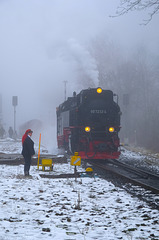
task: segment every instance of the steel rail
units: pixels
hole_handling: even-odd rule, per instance
[[[127,179],[134,184],[137,185],[141,186],[153,192],[158,194],[159,192],[159,175],[154,174],[134,167],[120,162],[116,160],[110,160],[110,161],[102,163],[93,162],[89,161],[89,163],[103,170],[106,170],[115,174],[126,179]]]

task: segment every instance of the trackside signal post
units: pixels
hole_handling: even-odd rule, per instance
[[[80,166],[81,164],[81,158],[82,157],[78,156],[78,152],[75,152],[73,157],[72,155],[71,158],[71,163],[69,163],[73,166],[75,166],[74,170],[75,178],[76,176],[77,171],[76,166]]]
[[[71,165],[76,166],[80,166],[81,164],[81,158],[82,157],[78,156],[78,152],[76,152],[75,151],[74,156],[71,157]]]

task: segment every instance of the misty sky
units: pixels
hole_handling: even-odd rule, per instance
[[[138,44],[143,44],[154,54],[159,55],[159,50],[158,46],[159,40],[159,35],[158,24],[159,16],[155,16],[151,22],[146,26],[140,25],[143,19],[146,19],[146,12],[132,12],[124,16],[113,18],[108,17],[115,14],[119,1],[115,0],[15,0],[0,0],[0,81],[1,85],[0,92],[2,96],[3,106],[3,121],[6,127],[13,126],[13,117],[12,96],[18,96],[17,117],[17,125],[29,120],[36,118],[41,120],[55,117],[56,108],[64,99],[64,85],[63,81],[68,81],[67,86],[67,96],[70,96],[74,90],[80,91],[77,81],[78,70],[80,65],[93,80],[95,85],[98,86],[98,70],[96,67],[96,63],[89,53],[87,47],[91,39],[103,34],[119,44],[128,52]]]

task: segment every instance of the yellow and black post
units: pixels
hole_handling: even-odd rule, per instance
[[[76,166],[80,166],[81,164],[81,158],[78,154],[78,152],[75,152],[73,157],[72,155],[71,158],[71,163],[69,163],[73,166],[75,166],[74,170],[75,178],[76,180],[77,175],[77,171]]]

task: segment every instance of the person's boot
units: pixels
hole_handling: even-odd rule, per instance
[[[25,176],[29,176],[29,172],[27,170],[25,173]]]

